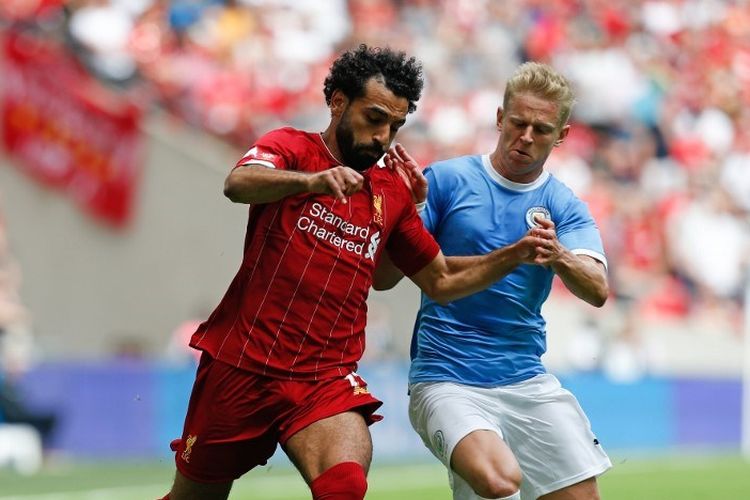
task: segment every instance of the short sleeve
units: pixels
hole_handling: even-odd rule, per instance
[[[237,167],[248,165],[257,165],[270,168],[286,170],[292,168],[291,154],[289,150],[291,139],[284,129],[278,129],[270,132],[260,137],[235,165]]]
[[[599,230],[585,203],[577,198],[573,198],[564,211],[566,217],[557,224],[557,233],[559,241],[574,254],[590,256],[601,262],[607,267],[607,262]]]

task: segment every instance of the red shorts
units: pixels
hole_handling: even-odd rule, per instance
[[[190,480],[207,483],[232,481],[257,466],[265,464],[275,451],[278,442],[283,444],[294,434],[316,421],[351,410],[360,411],[369,425],[383,418],[373,413],[383,404],[368,393],[365,381],[355,373],[344,377],[319,381],[292,381],[269,378],[245,371],[214,359],[204,353],[200,361],[187,412],[182,438],[172,442],[177,469]]]

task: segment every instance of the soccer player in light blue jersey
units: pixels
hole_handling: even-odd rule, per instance
[[[539,63],[524,63],[507,83],[502,106],[497,113],[498,143],[493,153],[460,157],[432,164],[422,175],[417,164],[401,149],[401,155],[390,155],[389,166],[401,171],[417,202],[425,202],[421,218],[447,255],[479,255],[501,246],[507,257],[507,274],[485,291],[442,305],[423,294],[412,341],[412,363],[410,373],[410,421],[426,445],[448,468],[454,500],[491,499],[598,500],[596,477],[612,466],[591,430],[590,424],[573,394],[562,388],[557,378],[547,373],[540,359],[546,348],[545,321],[540,312],[556,273],[573,294],[595,307],[603,306],[608,294],[606,261],[599,231],[586,205],[574,195],[570,189],[543,169],[551,150],[562,143],[569,131],[568,121],[574,97],[567,81],[550,67]],[[388,289],[401,277],[387,262],[377,270],[375,288]],[[528,245],[529,238],[541,238],[542,244]]]

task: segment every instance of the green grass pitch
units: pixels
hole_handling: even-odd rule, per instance
[[[750,463],[737,456],[676,455],[657,458],[637,459],[616,456],[613,461],[615,467],[599,480],[603,500],[746,500],[750,499]],[[157,463],[135,464],[129,463],[57,464],[32,477],[23,477],[6,470],[0,470],[0,500],[114,500],[157,499],[167,492],[171,479],[172,467],[170,460]],[[367,500],[450,500],[446,474],[438,463],[375,465],[370,474]],[[255,470],[236,482],[229,500],[310,500],[308,490],[295,471],[286,467],[272,466]]]

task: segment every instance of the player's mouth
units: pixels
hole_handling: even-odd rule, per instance
[[[513,153],[514,153],[519,156],[527,158],[531,158],[531,155],[528,153],[519,149],[514,149],[510,151]]]

